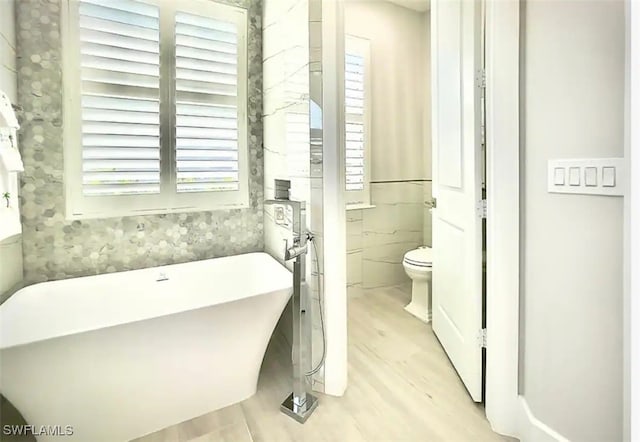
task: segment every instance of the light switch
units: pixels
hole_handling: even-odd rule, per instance
[[[626,188],[628,179],[626,175],[625,158],[563,158],[561,159],[549,159],[547,165],[547,191],[553,193],[613,196],[623,196]]]
[[[565,168],[561,167],[559,167],[554,169],[554,185],[563,186],[565,185]]]
[[[603,174],[602,183],[603,187],[615,187],[616,185],[616,168],[614,167],[604,167],[602,168]]]
[[[598,172],[596,167],[586,167],[585,170],[585,185],[590,187],[594,187],[597,186],[597,172]]]
[[[570,167],[569,170],[569,185],[574,186],[579,186],[581,181],[580,178],[580,168],[578,167]]]

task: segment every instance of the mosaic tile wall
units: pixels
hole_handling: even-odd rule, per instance
[[[63,149],[62,78],[59,0],[21,0],[17,5],[18,102],[22,106],[20,144],[25,166],[21,184],[21,200],[23,231],[24,274],[26,282],[34,282],[133,269],[264,250],[263,227],[262,74],[262,0],[224,0],[220,2],[247,8],[249,12],[249,89],[250,208],[178,214],[154,215],[75,221],[64,220]]]

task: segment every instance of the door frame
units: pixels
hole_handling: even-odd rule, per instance
[[[626,0],[626,91],[625,154],[629,169],[629,182],[624,205],[625,233],[624,268],[625,279],[624,284],[624,376],[624,439],[630,441],[640,441],[640,376],[636,375],[640,372],[640,274],[631,270],[640,268],[640,125],[631,123],[640,119],[640,6],[635,0]]]
[[[486,104],[487,222],[487,340],[485,412],[493,430],[499,433],[515,436],[519,435],[519,409],[518,391],[520,308],[519,296],[520,290],[520,63],[520,2],[516,0],[491,1],[487,0],[485,34]]]

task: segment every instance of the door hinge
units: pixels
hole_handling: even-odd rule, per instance
[[[476,73],[476,86],[479,88],[486,88],[486,73],[485,69],[479,69]]]
[[[484,328],[479,331],[478,336],[478,346],[482,348],[487,348],[487,330],[488,329]]]
[[[487,201],[488,200],[484,199],[478,202],[476,208],[478,217],[485,219],[487,218]]]

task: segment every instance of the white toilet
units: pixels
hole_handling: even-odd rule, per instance
[[[422,246],[417,249],[409,251],[404,255],[403,264],[406,273],[412,280],[412,300],[404,309],[424,322],[431,322],[431,309],[430,305],[432,266],[432,249],[426,246]]]

